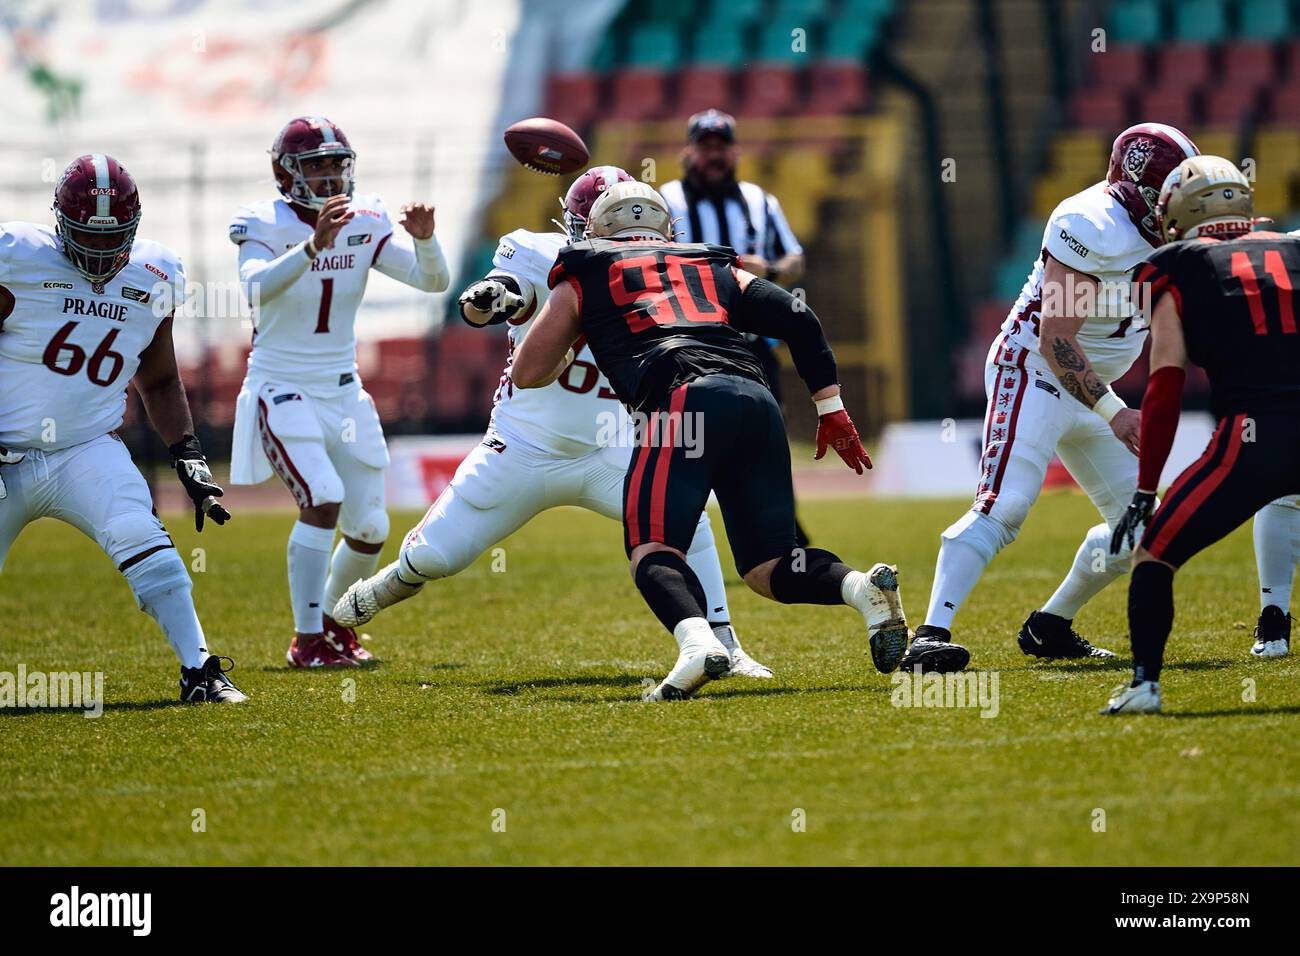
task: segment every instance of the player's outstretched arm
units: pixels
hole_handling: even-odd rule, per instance
[[[1041,353],[1066,391],[1109,423],[1116,436],[1136,455],[1139,447],[1139,414],[1124,403],[1096,373],[1078,341],[1077,335],[1087,317],[1082,303],[1097,302],[1099,283],[1095,277],[1073,269],[1048,254],[1044,268],[1039,348]]]
[[[435,219],[433,207],[422,203],[408,203],[402,207],[400,223],[409,238],[401,237],[395,232],[379,253],[375,261],[375,268],[382,273],[408,285],[426,292],[438,292],[446,290],[450,283],[450,274],[444,255],[434,234]]]
[[[530,283],[523,282],[517,277],[506,273],[494,271],[466,288],[459,297],[458,303],[462,317],[468,324],[478,327],[498,324],[514,319],[534,301],[535,294]]]
[[[574,359],[572,344],[581,334],[581,321],[578,297],[568,282],[562,282],[555,287],[542,310],[533,323],[515,354],[510,373],[512,381],[520,388],[538,388],[552,383]]]
[[[170,315],[160,323],[151,344],[141,353],[139,366],[133,381],[155,430],[168,446],[178,477],[195,506],[196,529],[201,531],[205,516],[222,525],[231,514],[215,500],[225,493],[214,481],[194,431],[190,408],[176,362],[172,337],[173,319]]]

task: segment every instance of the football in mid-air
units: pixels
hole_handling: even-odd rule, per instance
[[[535,171],[552,175],[568,174],[583,168],[588,164],[589,152],[581,137],[567,125],[546,117],[534,117],[514,123],[504,133],[504,141],[514,157],[524,166]]]

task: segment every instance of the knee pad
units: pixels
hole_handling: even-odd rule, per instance
[[[107,518],[102,531],[103,548],[117,567],[133,557],[161,545],[172,546],[171,539],[162,523],[151,511],[140,508],[112,514]]]
[[[179,589],[189,591],[192,587],[191,580],[183,562],[174,548],[169,547],[147,557],[122,572],[136,597],[138,607],[144,610],[151,601],[166,592]]]
[[[850,570],[837,555],[824,549],[806,548],[781,557],[773,569],[768,584],[772,596],[779,602],[785,604],[842,604],[841,585],[844,577]]]
[[[471,563],[477,555],[465,555],[458,553],[456,549],[448,547],[444,542],[433,540],[426,533],[419,535],[409,535],[403,543],[400,554],[401,567],[419,577],[429,580],[447,577],[457,574]]]
[[[309,482],[312,505],[317,506],[328,504],[342,504],[345,497],[345,488],[342,480],[334,471],[327,473],[316,475]]]
[[[343,534],[352,539],[372,544],[381,544],[386,540],[390,529],[389,517],[385,509],[376,507],[354,519],[341,512],[339,526]]]
[[[958,541],[974,549],[987,560],[990,560],[1003,548],[1015,540],[1019,530],[1019,523],[1010,526],[998,518],[975,511],[969,511],[942,533],[942,539],[949,541]],[[1003,501],[999,497],[999,504]]]

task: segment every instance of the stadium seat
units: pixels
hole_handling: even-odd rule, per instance
[[[1226,44],[1223,48],[1221,80],[1226,84],[1242,86],[1254,90],[1272,83],[1278,74],[1273,44],[1263,42],[1249,42],[1239,41]]]
[[[678,0],[642,0],[634,5],[638,19],[647,22],[674,24],[685,21],[702,19],[706,15],[709,5],[707,0],[695,0],[691,3],[683,3]],[[731,5],[727,0],[722,0],[723,5],[727,7]]]
[[[878,21],[874,19],[860,19],[850,20],[842,17],[829,23],[824,31],[820,52],[827,59],[864,62],[871,47],[875,43],[878,33]]]
[[[1129,112],[1125,97],[1116,91],[1106,90],[1084,90],[1075,94],[1071,106],[1071,114],[1074,125],[1089,129],[1108,132],[1112,135],[1125,127]]]
[[[814,23],[794,17],[765,25],[760,30],[756,57],[761,61],[773,63],[795,63],[802,64],[809,59],[808,54],[816,49]]]
[[[1300,125],[1300,88],[1289,82],[1272,89],[1269,95],[1270,105],[1268,114],[1273,123]]]
[[[548,115],[576,128],[585,126],[598,115],[600,108],[600,85],[595,74],[588,72],[551,74],[548,80],[546,100]]]
[[[1204,122],[1210,126],[1217,128],[1236,128],[1251,118],[1255,114],[1258,98],[1258,91],[1255,87],[1226,84],[1207,91],[1204,97]],[[1202,151],[1207,151],[1203,145]]]
[[[1239,123],[1224,123],[1220,129],[1193,129],[1187,133],[1203,154],[1221,156],[1229,159],[1235,163],[1241,159],[1240,150]]]
[[[1174,22],[1174,39],[1181,41],[1212,43],[1222,39],[1228,34],[1226,0],[1178,0],[1173,4]]]
[[[696,64],[726,67],[739,67],[745,59],[747,47],[743,25],[727,17],[706,22],[694,33],[693,50],[693,59]]]
[[[664,114],[667,96],[667,76],[661,71],[650,69],[626,69],[616,71],[613,77],[613,99],[607,112],[608,118],[633,121],[656,118]]]
[[[682,51],[679,33],[675,26],[668,24],[650,23],[636,28],[629,33],[627,51],[625,62],[626,66],[672,70],[682,61]]]
[[[1105,169],[1111,144],[1111,138],[1094,130],[1065,130],[1055,136],[1052,142],[1050,168],[1062,172],[1081,171],[1096,177]]]
[[[800,98],[798,87],[798,73],[793,67],[782,64],[767,63],[753,66],[741,75],[741,93],[737,108],[743,115],[765,117],[786,115],[794,111]]]
[[[1192,95],[1190,91],[1180,88],[1160,88],[1147,91],[1139,96],[1137,113],[1143,122],[1159,122],[1182,128],[1192,125],[1194,116]]]
[[[823,61],[813,65],[809,71],[809,97],[804,109],[807,113],[815,115],[836,115],[864,111],[868,102],[868,79],[866,70],[860,64],[850,61]]]
[[[730,109],[733,100],[731,72],[725,68],[713,66],[694,66],[683,69],[679,75],[677,100],[672,111],[685,116],[708,108]]]
[[[1090,60],[1089,79],[1091,87],[1124,90],[1137,88],[1145,77],[1146,65],[1146,48],[1137,44],[1115,44],[1108,48],[1105,53],[1093,54]]]
[[[1169,90],[1180,88],[1187,90],[1204,85],[1211,79],[1212,73],[1209,47],[1202,44],[1186,43],[1176,43],[1165,46],[1158,52],[1158,68],[1156,72],[1156,81],[1159,86]]]
[[[1290,37],[1292,30],[1288,0],[1249,0],[1238,5],[1239,17],[1238,36],[1247,40],[1274,41]]]
[[[1111,40],[1122,43],[1150,44],[1161,40],[1161,14],[1157,0],[1118,0],[1111,9],[1110,20]]]
[[[772,13],[774,17],[782,20],[793,19],[802,19],[809,23],[824,18],[829,11],[830,3],[826,0],[776,0]]]

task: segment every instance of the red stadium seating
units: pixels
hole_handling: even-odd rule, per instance
[[[725,68],[709,66],[686,67],[680,72],[678,84],[679,90],[674,110],[677,114],[688,115],[710,108],[726,109],[733,101],[731,72]]]
[[[1133,44],[1117,44],[1109,49],[1103,54],[1094,55],[1090,60],[1089,85],[1095,88],[1122,90],[1134,89],[1141,85],[1146,73],[1146,52],[1144,46]]]
[[[625,69],[614,73],[613,90],[613,101],[607,114],[611,119],[632,121],[658,118],[666,112],[667,90],[667,77],[662,71],[649,69]]]
[[[1081,127],[1112,133],[1125,127],[1128,114],[1128,106],[1125,97],[1113,90],[1084,90],[1075,95],[1072,105],[1072,119],[1074,124]]]
[[[1206,125],[1213,127],[1234,129],[1254,114],[1258,98],[1258,90],[1252,86],[1239,86],[1230,84],[1217,86],[1207,92],[1204,98],[1205,105],[1204,116]]]
[[[1203,44],[1183,43],[1175,43],[1158,50],[1158,61],[1159,65],[1156,75],[1156,81],[1159,86],[1166,89],[1189,89],[1202,86],[1210,79],[1212,71],[1209,46]]]
[[[816,64],[809,70],[809,98],[804,108],[804,112],[815,115],[832,115],[864,111],[869,101],[867,71],[856,63],[844,61],[832,61]]]
[[[587,72],[562,74],[553,74],[549,77],[546,101],[546,111],[548,115],[576,128],[585,126],[596,117],[600,109],[600,89],[598,79],[594,74]]]
[[[1287,83],[1274,87],[1269,96],[1270,105],[1268,114],[1272,122],[1279,124],[1286,124],[1292,126],[1300,125],[1300,87],[1294,83]]]
[[[1141,95],[1139,99],[1137,112],[1142,121],[1158,122],[1184,128],[1194,125],[1193,120],[1194,116],[1191,91],[1181,87],[1150,90]]]
[[[771,117],[790,114],[797,108],[799,97],[797,71],[785,65],[770,64],[753,66],[742,74],[742,91],[738,111],[747,116]]]
[[[1272,44],[1256,42],[1236,42],[1225,45],[1222,54],[1222,73],[1219,83],[1247,88],[1253,91],[1273,83],[1278,72]]]

